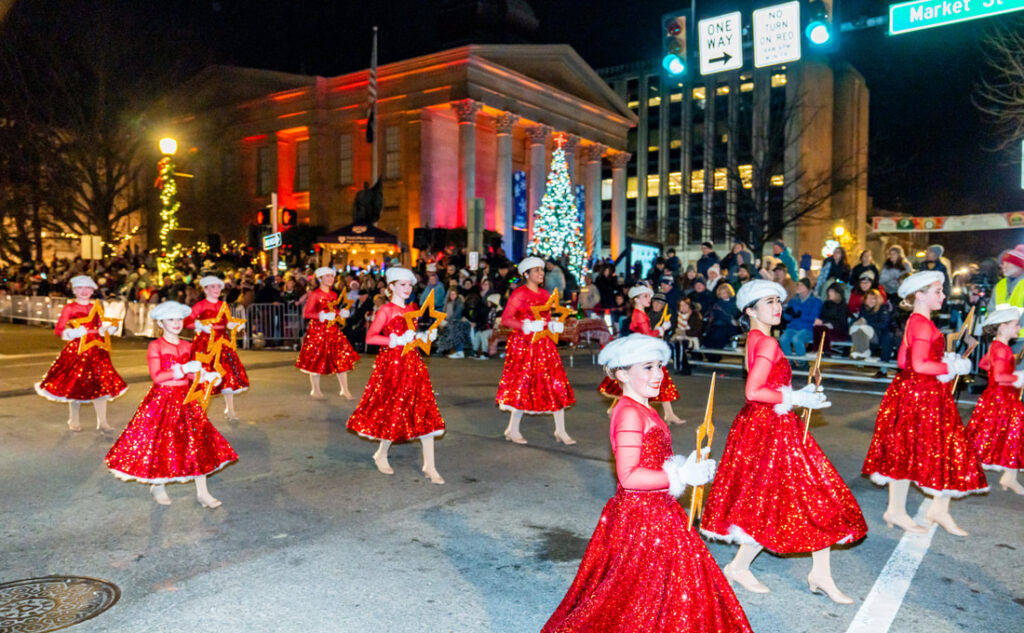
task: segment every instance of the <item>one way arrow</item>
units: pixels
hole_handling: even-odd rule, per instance
[[[708,59],[709,63],[721,62],[725,64],[733,57],[724,51],[720,57]]]

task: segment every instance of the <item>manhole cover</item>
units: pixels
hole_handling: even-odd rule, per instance
[[[120,589],[111,582],[93,578],[70,576],[51,576],[21,580],[0,584],[0,633],[43,633],[69,627],[94,617],[113,606],[120,597]]]

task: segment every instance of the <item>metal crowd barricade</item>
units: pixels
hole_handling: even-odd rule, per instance
[[[293,304],[274,303],[276,304],[252,304],[244,308],[244,316],[247,320],[243,342],[243,347],[248,348],[294,346],[300,342],[304,333],[305,325],[301,306]]]

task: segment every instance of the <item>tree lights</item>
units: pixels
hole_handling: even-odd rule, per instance
[[[161,203],[160,215],[161,223],[159,235],[162,256],[158,258],[158,269],[161,276],[167,274],[172,271],[176,260],[181,254],[181,244],[170,245],[171,237],[170,233],[178,228],[177,212],[180,206],[177,195],[174,167],[171,157],[176,150],[176,144],[173,139],[164,138],[160,142],[160,149],[165,154],[158,164],[158,176],[154,185],[161,191],[159,195]]]
[[[552,155],[551,170],[547,179],[545,191],[539,208],[534,212],[535,216],[533,236],[528,249],[530,253],[546,258],[556,258],[567,257],[569,271],[579,280],[586,271],[585,266],[586,255],[583,240],[583,235],[574,193],[571,186],[564,147],[566,139],[563,135],[556,135],[555,140],[556,147]],[[587,195],[599,195],[594,192]]]

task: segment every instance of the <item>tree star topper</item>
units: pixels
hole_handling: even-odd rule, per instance
[[[232,350],[237,350],[237,334],[238,328],[229,327],[233,324],[245,325],[247,319],[232,318],[227,302],[223,302],[220,309],[216,315],[209,319],[201,319],[203,325],[211,329],[210,337],[207,346],[207,352],[212,351],[211,346],[215,337],[224,342],[224,336],[216,337],[212,329],[214,325],[223,325],[230,334],[230,342],[219,343],[222,345],[228,345]]]
[[[422,317],[429,311],[429,315],[434,321],[426,331],[428,333],[435,330],[443,323],[446,318],[446,313],[436,310],[434,299],[434,289],[431,290],[423,303],[418,310],[407,312],[403,315],[407,325],[407,330],[416,332],[418,320]],[[419,347],[424,353],[429,355],[431,343],[428,339],[415,338],[405,345],[402,352],[403,355],[413,349]]]
[[[550,320],[559,322],[564,324],[568,317],[572,313],[571,309],[560,305],[559,301],[560,299],[557,287],[551,294],[548,299],[544,304],[536,305],[530,308],[533,314],[534,320],[541,320],[543,313],[548,313],[549,318],[554,313],[560,315],[556,318]],[[559,334],[552,332],[547,328],[538,332],[534,332],[531,339],[531,344],[543,338],[550,338],[553,342],[557,344],[559,340]]]
[[[86,316],[70,320],[74,328],[82,327],[98,329],[104,326],[104,321],[113,326],[120,325],[121,319],[110,318],[105,315],[99,300],[93,302],[90,312]],[[92,340],[87,340],[90,334],[88,333],[79,338],[77,354],[82,354],[94,346],[107,351],[111,352],[111,344],[109,332],[105,332],[101,335],[94,331]]]
[[[202,371],[196,373],[195,377],[184,400],[185,405],[186,404],[197,399],[204,411],[207,409],[215,385],[213,381],[204,383],[201,383]],[[216,361],[217,369],[218,373],[223,377],[224,374],[223,367],[219,365],[219,348],[217,352],[199,353],[195,354],[195,359],[201,362],[204,366],[212,361]]]

